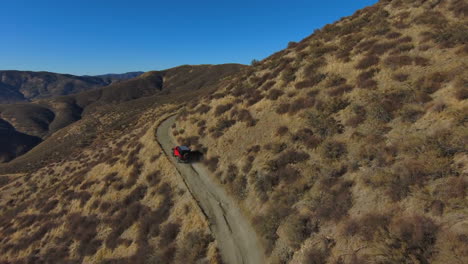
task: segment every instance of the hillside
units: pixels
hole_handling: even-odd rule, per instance
[[[466,1],[433,1],[387,0],[362,10],[316,32],[298,43],[291,42],[287,48],[257,63],[246,72],[220,85],[215,93],[191,104],[180,114],[172,133],[181,144],[189,144],[206,153],[205,163],[218,181],[235,196],[263,239],[270,263],[468,263],[468,204],[466,189],[468,185],[468,70],[468,7]]]
[[[0,104],[0,120],[8,123],[18,132],[43,139],[47,138],[61,129],[79,120],[84,116],[94,114],[102,111],[106,112],[118,107],[117,104],[128,102],[140,98],[152,96],[158,97],[181,93],[196,92],[202,88],[207,90],[220,79],[241,69],[243,66],[235,64],[219,65],[182,66],[162,71],[149,72],[131,80],[123,81],[104,87],[71,95],[39,100],[29,103]],[[13,158],[31,148],[22,148],[22,141],[16,141],[8,146],[4,145],[0,146],[0,155]],[[21,151],[12,151],[15,147],[25,149]],[[11,159],[3,159],[7,161]]]
[[[60,74],[48,72],[11,71],[0,71],[0,104],[7,103],[22,102],[26,102],[41,98],[46,98],[77,93],[96,88],[108,85],[113,81],[108,78],[95,77],[91,76],[76,76],[65,74]]]
[[[179,175],[156,141],[156,128],[167,116],[176,112],[192,99],[211,93],[216,84],[241,70],[246,66],[230,64],[220,65],[184,66],[159,72],[150,72],[126,83],[121,83],[88,93],[37,102],[35,106],[74,102],[84,110],[79,120],[55,132],[26,154],[0,166],[0,263],[197,263],[221,263],[221,257],[206,218]]]
[[[110,74],[95,75],[94,77],[98,77],[108,81],[112,83],[113,82],[117,82],[122,80],[126,80],[130,79],[135,78],[143,74],[145,72],[139,71],[135,72],[130,72],[119,74],[112,73]]]
[[[77,94],[0,106],[0,132],[31,142],[40,136],[44,140],[26,153],[0,166],[0,263],[223,263],[219,243],[212,230],[213,220],[205,213],[178,169],[182,166],[193,172],[195,167],[204,172],[203,179],[212,181],[229,192],[256,230],[269,263],[322,263],[345,264],[368,263],[468,263],[468,123],[468,39],[467,2],[458,0],[384,0],[321,29],[299,42],[290,42],[287,48],[249,67],[234,64],[220,65],[183,66],[163,71],[145,73],[134,79]],[[172,164],[157,141],[158,127],[176,113],[177,117],[164,147],[170,151],[173,138],[204,153],[204,165]],[[207,197],[215,196],[213,188],[200,184]],[[21,145],[9,140],[17,150]],[[217,202],[222,211],[227,205]]]

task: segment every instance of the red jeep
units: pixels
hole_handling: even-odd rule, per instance
[[[185,146],[177,146],[171,150],[173,151],[173,156],[176,157],[178,162],[188,163],[190,160],[191,150],[189,147]]]

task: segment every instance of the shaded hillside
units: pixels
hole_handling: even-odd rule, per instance
[[[0,71],[0,103],[25,102],[41,98],[46,98],[77,93],[103,86],[109,85],[112,81],[111,79],[91,76],[77,76],[47,72],[10,71]]]
[[[21,133],[17,131],[7,122],[1,119],[0,120],[0,144],[1,148],[0,155],[0,162],[5,162],[10,160],[17,156],[21,155],[29,150],[40,142],[42,140],[38,137],[32,136]]]
[[[145,72],[138,71],[136,72],[130,72],[119,74],[109,74],[97,75],[93,77],[98,77],[108,81],[111,83],[130,79],[135,78],[143,74]]]
[[[247,72],[220,85],[217,92],[189,105],[181,114],[173,132],[181,144],[188,144],[207,153],[206,163],[214,175],[238,200],[250,216],[266,246],[271,263],[468,263],[467,233],[468,139],[468,66],[468,7],[466,1],[433,1],[387,0],[362,10],[320,30],[298,43],[291,42],[287,48],[258,63]]]
[[[85,138],[92,137],[96,128],[96,121],[102,114],[115,113],[111,118],[113,122],[118,122],[122,124],[133,119],[135,115],[151,105],[178,99],[189,99],[188,95],[195,97],[200,93],[210,91],[220,80],[241,70],[244,66],[236,64],[219,65],[183,66],[163,71],[146,73],[137,78],[79,94],[38,101],[33,103],[27,103],[0,105],[0,117],[12,124],[16,130],[26,134],[40,137],[46,139],[63,128],[85,117],[90,117],[83,122],[83,126],[89,126],[88,134],[76,135]],[[34,160],[52,159],[52,157],[44,153],[58,155],[57,149],[70,151],[70,145],[80,145],[81,141],[72,136],[68,135],[60,140],[53,138],[41,145],[37,151],[43,153],[46,157],[34,155]],[[21,166],[12,166],[21,171]],[[121,120],[114,120],[115,116]],[[3,151],[0,145],[0,152]]]

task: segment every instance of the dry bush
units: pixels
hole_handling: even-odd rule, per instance
[[[379,57],[371,55],[368,55],[359,61],[357,65],[354,67],[357,69],[366,69],[379,63],[380,60]]]
[[[360,217],[347,220],[342,231],[344,235],[349,236],[354,236],[356,235],[367,241],[373,241],[374,237],[378,232],[387,228],[390,222],[390,218],[388,215],[375,213],[369,213]]]
[[[359,105],[353,105],[352,107],[353,115],[354,116],[352,116],[346,120],[345,125],[355,128],[364,121],[366,120],[366,116],[367,112],[366,112],[365,108]]]
[[[391,49],[395,47],[395,42],[385,42],[383,43],[378,43],[373,45],[368,54],[370,56],[382,55]]]
[[[263,90],[267,91],[273,87],[276,83],[276,81],[271,80],[267,82],[260,88]]]
[[[319,57],[320,58],[313,58],[310,60],[308,60],[308,64],[305,67],[303,71],[305,76],[311,76],[317,73],[317,69],[321,67],[326,65],[327,61],[323,58]]]
[[[168,245],[173,242],[179,233],[180,229],[180,225],[177,223],[167,223],[161,228],[161,232],[160,236],[161,240],[160,241],[160,245]]]
[[[398,201],[406,197],[411,191],[411,186],[421,186],[429,179],[439,178],[450,175],[450,160],[446,158],[439,158],[431,156],[431,161],[412,159],[414,160],[407,160],[401,161],[395,164],[393,170],[394,172],[386,175],[384,182],[388,182],[385,187],[387,188],[387,193],[393,201]]]
[[[373,45],[377,43],[377,39],[371,39],[362,41],[358,44],[357,44],[355,48],[357,53],[362,53],[370,50],[373,46]]]
[[[393,98],[390,96],[385,97],[385,95],[383,99],[381,97],[380,101],[376,100],[372,102],[367,106],[367,110],[368,116],[372,118],[373,120],[381,122],[386,123],[390,122],[394,117],[394,111],[395,111],[400,107],[401,103],[398,98]]]
[[[389,39],[394,39],[399,38],[402,34],[398,32],[391,32],[387,34],[386,35],[385,37]]]
[[[344,109],[349,105],[349,101],[347,99],[339,97],[335,97],[328,100],[326,102],[318,100],[315,105],[316,110],[321,111],[326,115],[331,115],[340,111]]]
[[[340,96],[344,94],[345,93],[351,92],[353,89],[354,88],[350,85],[341,85],[343,86],[336,87],[332,89],[327,92],[329,96]]]
[[[288,113],[291,105],[288,103],[283,103],[279,104],[275,111],[278,114],[284,114]]]
[[[43,213],[47,213],[53,210],[57,207],[59,201],[55,199],[49,201],[39,210]]]
[[[419,118],[425,114],[425,110],[420,107],[412,105],[405,105],[400,111],[400,115],[403,122],[413,123],[416,122]]]
[[[313,208],[315,215],[319,218],[325,220],[329,220],[338,221],[342,218],[347,215],[348,210],[352,207],[353,202],[351,188],[354,182],[348,181],[342,181],[331,179],[324,179],[322,183],[324,192],[320,194],[315,195],[311,201],[311,208]]]
[[[430,60],[426,58],[419,56],[417,56],[413,58],[414,62],[417,66],[429,66],[430,64]]]
[[[394,48],[390,54],[393,55],[398,55],[402,53],[407,52],[414,49],[416,47],[413,44],[409,43],[407,44],[401,44]]]
[[[233,164],[229,164],[228,167],[226,174],[224,178],[223,183],[230,182],[228,183],[232,183],[236,178],[238,174],[238,167]]]
[[[215,156],[213,157],[208,158],[210,159],[204,159],[203,162],[206,167],[207,165],[207,167],[211,172],[215,172],[216,171],[218,167],[219,157]]]
[[[278,238],[278,236],[276,232],[283,219],[289,215],[291,209],[283,205],[279,204],[273,208],[269,206],[266,211],[260,215],[255,216],[253,220],[253,224],[255,228],[261,235],[264,239],[266,246],[265,250],[268,255],[272,250],[275,243]]]
[[[287,132],[288,134],[289,128],[285,126],[282,126],[278,128],[276,134],[276,135],[280,136],[284,136]]]
[[[468,12],[468,4],[463,0],[454,0],[453,2],[452,0],[449,8],[450,12],[451,10],[455,16],[458,17],[462,18],[467,16]]]
[[[461,100],[465,100],[468,99],[468,80],[460,78],[455,82],[454,87],[455,85],[455,94],[454,92],[455,98],[456,98],[461,101]]]
[[[215,108],[214,115],[217,117],[229,110],[233,107],[233,104],[232,104],[228,103],[230,104],[220,105],[219,105]]]
[[[403,66],[411,65],[413,61],[414,60],[410,57],[406,55],[401,55],[403,56],[391,56],[387,57],[384,61],[384,64],[394,70]]]
[[[281,78],[286,84],[291,82],[295,80],[296,78],[296,74],[295,76],[296,70],[296,69],[290,66],[288,66],[282,71]]]
[[[346,78],[343,78],[342,76],[335,74],[329,74],[327,78],[326,86],[329,87],[334,87],[342,85],[346,83]]]
[[[272,89],[272,91],[271,89],[266,97],[267,99],[272,100],[273,100],[273,101],[278,99],[278,98],[284,94],[284,92],[278,89]]]
[[[307,148],[312,149],[316,148],[321,142],[321,139],[314,135],[312,130],[311,130],[307,128],[304,128],[299,130],[294,134],[291,136],[292,141],[297,141],[305,145]]]
[[[395,218],[390,225],[390,231],[392,235],[392,240],[387,243],[401,243],[401,247],[397,249],[404,252],[399,252],[400,259],[401,261],[408,258],[413,258],[422,260],[422,262],[429,263],[429,260],[434,253],[433,248],[437,238],[438,227],[431,219],[424,216],[414,215],[415,216],[407,217]],[[391,244],[388,246],[392,247],[394,245]]]
[[[362,72],[358,75],[356,85],[361,88],[365,88],[369,89],[376,88],[377,84],[377,82],[376,81],[371,78],[373,78],[375,74],[379,72],[379,69],[372,69],[364,72]]]
[[[254,119],[249,110],[245,109],[242,109],[236,114],[238,121],[243,122],[244,122],[248,125],[246,126],[255,126],[257,122],[258,121]]]
[[[80,256],[87,256],[94,255],[101,245],[101,240],[94,240],[97,235],[97,227],[99,223],[99,219],[94,215],[86,216],[82,216],[76,213],[75,213],[68,216],[66,226],[67,230],[67,234],[77,241],[79,241],[79,245],[77,251]]]
[[[246,162],[242,168],[242,173],[243,171],[246,175],[251,170],[253,162],[255,159],[255,157],[253,156],[247,156]]]
[[[292,212],[289,216],[285,221],[284,226],[284,232],[286,236],[285,238],[288,242],[289,246],[296,250],[300,247],[303,241],[308,238],[314,232],[318,232],[318,221],[314,221],[314,219],[309,216],[299,214],[299,212]]]
[[[175,263],[196,263],[203,262],[200,260],[205,258],[207,254],[208,245],[213,241],[213,237],[200,231],[190,231],[184,238],[181,242],[180,246],[176,252],[175,259]]]
[[[204,104],[200,105],[195,111],[197,113],[204,114],[210,111],[211,107],[211,106]]]
[[[444,15],[441,12],[437,11],[428,11],[424,12],[413,20],[417,24],[429,25],[434,27],[434,28],[442,26],[447,24],[448,22]]]
[[[326,76],[325,74],[317,73],[313,73],[312,75],[308,75],[304,81],[299,82],[295,84],[295,88],[298,89],[310,88],[313,87],[318,84],[326,78]]]
[[[425,77],[426,78],[422,77],[417,80],[415,84],[419,90],[420,90],[426,93],[431,94],[439,90],[442,86],[448,79],[449,78],[447,73],[441,72],[435,72]]]
[[[247,148],[247,153],[257,153],[261,150],[261,146],[259,145],[255,145],[253,146],[248,149]]]
[[[462,45],[468,43],[468,37],[466,33],[468,29],[466,23],[460,22],[454,24],[448,25],[444,27],[438,27],[434,33],[429,34],[435,42],[439,44],[443,48],[452,48],[458,45]]]
[[[346,144],[342,142],[334,141],[330,140],[323,143],[322,143],[320,152],[323,157],[334,160],[339,159],[345,155],[347,154],[347,149]]]
[[[304,263],[313,264],[320,264],[327,263],[327,260],[329,256],[329,253],[323,250],[315,248],[310,248],[306,250],[304,254]]]
[[[315,99],[313,98],[307,97],[305,98],[298,98],[293,101],[290,105],[288,111],[289,114],[294,114],[300,111],[301,110],[309,108],[315,105]]]
[[[306,113],[307,121],[314,133],[314,134],[318,135],[322,137],[328,137],[338,133],[342,133],[344,129],[342,125],[331,116],[327,116],[322,112],[311,111]]]
[[[407,80],[409,76],[408,74],[402,73],[396,73],[392,75],[393,80],[400,82],[403,82]]]
[[[128,206],[133,203],[141,200],[144,198],[147,192],[147,186],[145,185],[140,185],[138,186],[124,198],[123,203],[124,206]]]
[[[251,91],[250,95],[245,98],[248,98],[247,103],[248,106],[251,106],[262,100],[264,97],[260,91],[258,90],[249,90]]]
[[[272,151],[272,153],[276,154],[280,153],[286,149],[287,149],[287,144],[285,143],[269,143],[264,146],[265,151],[266,150],[268,150]]]
[[[240,175],[240,176],[235,178],[235,179],[230,186],[231,192],[237,199],[242,200],[246,198],[248,193],[247,189],[247,178],[244,176]]]
[[[271,171],[275,171],[279,169],[284,167],[289,164],[294,164],[306,161],[310,158],[309,154],[305,152],[292,150],[290,150],[283,153],[275,159],[273,160],[268,161],[267,163]]]
[[[236,120],[230,119],[221,119],[216,123],[215,127],[211,128],[209,130],[211,134],[214,138],[218,138],[222,136],[227,129],[228,129],[236,123]]]

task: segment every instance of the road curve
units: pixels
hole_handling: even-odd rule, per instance
[[[175,116],[171,116],[160,124],[156,131],[158,141],[169,158],[182,176],[189,190],[208,219],[212,231],[217,241],[223,261],[228,264],[259,264],[265,262],[263,251],[256,234],[249,222],[242,214],[233,198],[229,196],[223,188],[211,179],[208,172],[204,166],[196,163],[192,164],[186,164],[178,163],[172,155],[171,148],[176,145],[172,136],[171,137],[170,129],[175,120]]]

